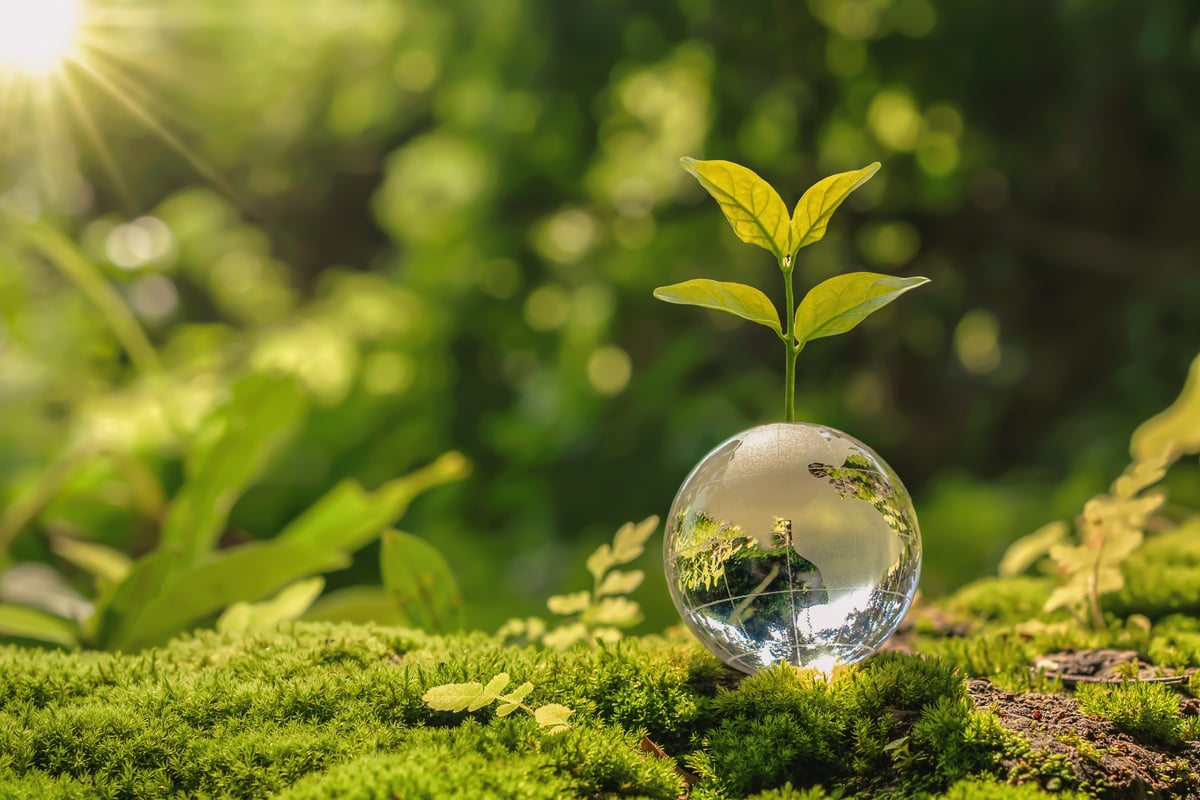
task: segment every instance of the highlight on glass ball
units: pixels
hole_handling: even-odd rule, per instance
[[[751,428],[725,441],[708,454],[685,480],[671,507],[664,543],[664,559],[670,592],[684,622],[710,650],[728,664],[747,673],[781,662],[828,671],[835,665],[853,663],[873,653],[894,631],[912,603],[920,572],[921,546],[916,517],[908,493],[892,469],[865,444],[833,428],[807,423],[778,423]]]

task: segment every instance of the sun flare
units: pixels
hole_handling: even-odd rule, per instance
[[[42,75],[55,69],[71,54],[75,45],[81,11],[79,0],[0,0],[0,68],[14,69],[32,75]]]

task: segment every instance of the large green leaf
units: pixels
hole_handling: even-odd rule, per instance
[[[161,536],[161,547],[177,548],[186,559],[195,560],[212,550],[223,531],[232,505],[259,475],[279,446],[287,439],[305,412],[305,397],[293,379],[253,373],[235,383],[228,401],[216,410],[199,431],[185,467],[185,484],[168,506]]]
[[[256,603],[238,602],[228,607],[217,620],[217,630],[226,633],[241,634],[272,630],[281,624],[297,619],[307,611],[323,590],[326,581],[319,576],[298,581],[287,586],[272,598]]]
[[[79,644],[78,627],[74,622],[41,610],[16,605],[0,604],[0,638],[11,638],[29,640],[65,646],[73,646]]]
[[[873,176],[881,166],[876,162],[861,169],[837,174],[823,179],[808,189],[797,203],[791,219],[791,249],[787,252],[792,255],[799,249],[823,239],[831,216],[850,194]]]
[[[352,480],[340,483],[287,526],[275,539],[282,541],[319,544],[353,553],[377,537],[383,529],[397,520],[416,496],[432,487],[460,479],[470,472],[470,464],[459,452],[442,454],[433,464],[385,484],[373,492],[367,492]]]
[[[182,557],[175,550],[158,550],[138,559],[123,580],[112,588],[102,592],[96,604],[96,609],[87,624],[90,638],[98,648],[113,649],[116,643],[124,639],[127,631],[139,613],[159,594],[171,573],[181,567]]]
[[[457,628],[461,625],[461,601],[454,577],[447,562],[440,552],[427,542],[413,535],[397,531],[385,531],[382,538],[381,561],[381,572],[384,585],[403,614],[413,625],[430,631],[443,632]]]
[[[857,272],[836,276],[817,285],[805,296],[796,310],[795,327],[797,342],[801,344],[819,338],[831,336],[851,330],[869,315],[891,302],[905,292],[929,282],[928,278],[918,276],[903,278],[874,273]]]
[[[774,188],[752,171],[735,163],[720,160],[700,161],[686,157],[681,159],[681,164],[717,201],[736,234],[741,240],[767,249],[780,259],[794,251],[789,242],[791,226],[786,206]]]
[[[743,284],[702,279],[695,279],[676,284],[657,288],[653,292],[655,297],[666,302],[724,311],[772,329],[778,334],[782,334],[778,312],[769,299],[758,289]]]
[[[1200,356],[1197,356],[1192,362],[1185,384],[1179,396],[1171,406],[1143,423],[1135,430],[1131,442],[1131,452],[1138,461],[1147,461],[1164,454],[1170,463],[1183,454],[1200,452]]]
[[[191,628],[235,603],[258,601],[286,585],[305,577],[347,567],[350,562],[349,556],[339,550],[321,545],[272,541],[247,544],[213,553],[201,562],[175,572],[143,607],[130,613],[128,620],[105,645],[110,649],[137,649],[162,643],[173,636]]]
[[[397,606],[391,595],[381,587],[369,586],[353,586],[331,592],[319,598],[303,616],[305,620],[341,621],[354,623],[405,626],[412,625],[408,619]]]

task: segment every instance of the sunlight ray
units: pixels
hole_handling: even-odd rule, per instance
[[[69,73],[64,72],[61,82],[63,92],[106,172],[112,181],[123,203],[131,213],[136,213],[138,206],[136,197],[96,124],[95,120],[83,96]]]
[[[95,82],[170,148],[187,161],[192,167],[240,206],[245,208],[249,205],[240,194],[227,180],[170,130],[141,103],[112,82],[106,74],[84,59],[78,59],[74,62],[81,66]]]

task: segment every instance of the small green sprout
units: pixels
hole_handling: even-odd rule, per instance
[[[474,712],[496,702],[500,703],[496,710],[496,717],[507,716],[519,709],[533,716],[539,727],[552,734],[570,730],[571,726],[567,721],[573,711],[560,704],[548,704],[533,708],[524,703],[525,698],[534,690],[533,683],[525,682],[507,694],[503,693],[512,682],[507,672],[501,672],[484,685],[478,682],[448,684],[432,687],[423,695],[423,701],[433,710],[456,712],[466,711]]]
[[[850,331],[869,315],[907,291],[930,281],[924,277],[903,278],[874,273],[857,272],[836,276],[817,285],[794,308],[793,275],[797,251],[822,239],[832,214],[853,191],[870,179],[881,166],[877,162],[861,169],[826,177],[805,192],[790,215],[778,192],[754,172],[735,163],[682,158],[681,163],[717,201],[735,233],[742,241],[767,249],[776,258],[784,277],[786,325],[782,324],[773,302],[761,291],[745,284],[699,279],[657,288],[653,295],[663,301],[724,311],[772,329],[785,345],[785,419],[795,421],[795,367],[798,354],[809,341]]]

